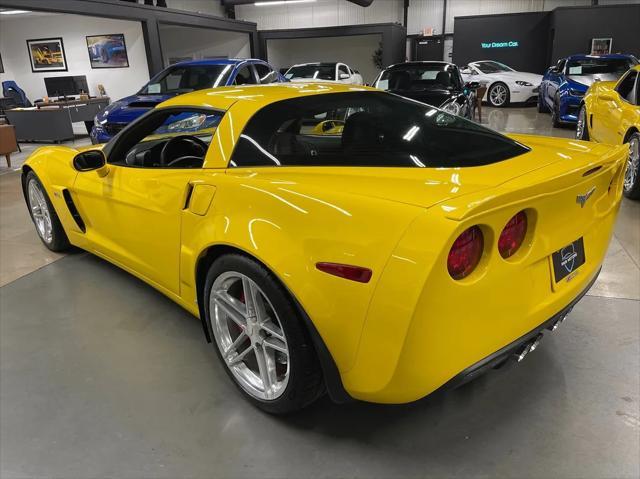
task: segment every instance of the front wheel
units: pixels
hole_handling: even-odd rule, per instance
[[[629,156],[628,158],[624,181],[623,192],[627,198],[636,200],[640,199],[640,133],[635,131],[629,138]]]
[[[262,410],[275,414],[285,414],[301,409],[315,401],[324,391],[322,373],[318,359],[298,308],[291,297],[274,275],[263,266],[250,258],[239,254],[228,254],[216,259],[211,266],[207,275],[204,292],[205,317],[212,332],[216,351],[228,374],[246,398]]]
[[[559,103],[557,97],[554,101],[551,118],[552,124],[554,128],[560,128],[561,126],[560,115],[560,108]]]
[[[588,141],[589,139],[588,123],[587,116],[586,105],[582,105],[579,111],[576,127],[576,139],[581,140]]]
[[[29,208],[30,215],[35,226],[39,237],[46,247],[52,251],[59,252],[69,249],[70,245],[68,238],[48,196],[42,184],[34,172],[31,171],[27,174],[25,183],[27,204]]]
[[[490,105],[494,107],[504,107],[508,105],[510,101],[510,92],[508,87],[503,83],[494,83],[490,88],[487,95],[488,99]]]

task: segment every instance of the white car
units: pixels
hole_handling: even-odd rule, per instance
[[[287,70],[284,76],[292,82],[314,82],[318,81],[343,83],[346,84],[363,85],[363,79],[359,72],[351,68],[346,64],[337,62],[333,63],[318,62],[316,63],[307,63],[294,65]]]
[[[487,87],[483,100],[495,107],[503,107],[513,103],[536,103],[543,75],[517,71],[502,63],[489,60],[471,62],[460,70],[465,81],[476,81]]]

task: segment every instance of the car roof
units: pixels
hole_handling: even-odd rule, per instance
[[[337,93],[355,91],[380,91],[374,88],[344,84],[335,84],[307,82],[303,83],[276,83],[264,85],[249,85],[220,87],[195,91],[174,97],[158,105],[159,108],[167,107],[186,106],[217,109],[226,111],[236,102],[250,103],[256,110],[276,101],[318,94]]]
[[[603,59],[635,59],[634,55],[626,54],[609,54],[597,55],[579,54],[575,54],[566,57],[567,60],[586,59],[592,58]]]
[[[259,62],[263,63],[263,60],[255,59],[247,59],[225,58],[221,58],[219,59],[208,59],[192,60],[182,61],[174,64],[170,66],[180,65],[181,66],[191,66],[214,65],[235,65],[247,61],[255,62]]]

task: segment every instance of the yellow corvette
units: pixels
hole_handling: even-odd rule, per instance
[[[640,199],[640,64],[632,68],[616,82],[596,82],[589,88],[579,111],[575,138],[583,140],[593,140],[598,142],[618,145],[628,143],[629,147],[627,166],[623,189],[624,194],[631,199]]]
[[[167,101],[127,127],[102,148],[78,150],[65,147],[43,147],[31,155],[23,169],[24,194],[37,230],[46,247],[59,251],[72,244],[100,256],[144,280],[201,319],[205,333],[240,392],[264,410],[278,414],[302,408],[327,391],[336,402],[351,398],[382,403],[401,403],[417,400],[445,385],[455,385],[514,357],[521,359],[536,347],[545,330],[553,330],[594,282],[608,246],[621,199],[627,149],[567,140],[515,135],[508,137],[456,116],[418,102],[365,87],[319,84],[287,84],[221,88],[191,93]],[[335,135],[315,135],[312,129],[338,110],[351,112]]]

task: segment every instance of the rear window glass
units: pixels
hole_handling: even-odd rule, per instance
[[[230,167],[269,166],[451,167],[479,166],[505,160],[529,151],[527,147],[480,125],[421,103],[388,93],[366,92],[332,93],[296,98],[277,102],[264,107],[251,118],[241,135],[230,161]]]

